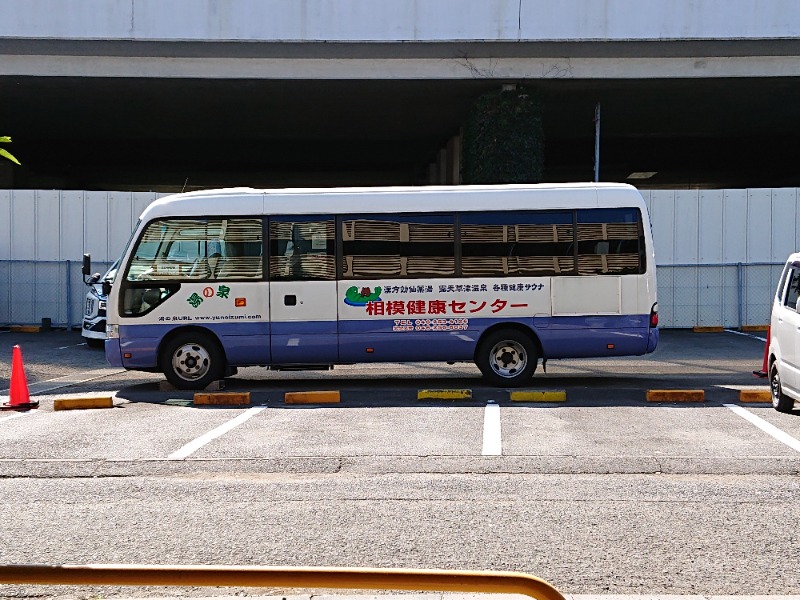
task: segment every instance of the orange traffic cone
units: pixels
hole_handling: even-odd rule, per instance
[[[10,388],[10,401],[1,407],[5,409],[18,409],[37,408],[39,403],[30,401],[29,391],[23,365],[21,350],[19,345],[14,345],[13,349]]]
[[[762,365],[762,369],[759,371],[753,371],[753,375],[758,377],[765,378],[768,376],[768,360],[770,340],[770,327],[768,326],[766,343],[763,358]]]

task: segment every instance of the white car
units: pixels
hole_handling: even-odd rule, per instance
[[[800,252],[790,255],[782,272],[776,292],[771,313],[768,370],[773,406],[778,412],[792,412],[796,402],[800,401]]]

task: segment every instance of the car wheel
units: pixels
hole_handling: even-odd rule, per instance
[[[772,399],[772,404],[775,410],[780,412],[787,413],[791,412],[794,406],[794,401],[782,392],[781,382],[779,372],[776,364],[773,364],[770,371],[770,388]]]
[[[86,338],[86,342],[88,347],[95,348],[104,348],[105,344],[105,340],[96,338]]]
[[[168,381],[178,389],[189,390],[205,389],[212,382],[223,378],[226,366],[223,352],[216,340],[209,335],[201,332],[185,332],[174,337],[166,343],[161,352],[161,369]]]
[[[476,357],[476,363],[486,379],[492,384],[501,387],[516,387],[524,384],[531,378],[536,368],[538,359],[534,342],[529,336],[517,330],[511,329],[502,329],[487,335],[480,345]]]

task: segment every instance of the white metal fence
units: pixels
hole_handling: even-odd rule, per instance
[[[780,270],[788,255],[800,248],[800,188],[761,188],[756,189],[692,190],[666,190],[642,191],[650,212],[656,252],[660,322],[663,327],[719,326],[735,328],[745,325],[768,325],[771,300]]]
[[[93,271],[104,272],[122,251],[141,212],[161,194],[146,192],[117,192],[38,190],[0,190],[0,325],[37,325],[48,318],[54,326],[69,327],[80,326],[87,289],[81,276],[82,254],[92,254]]]
[[[662,190],[641,192],[650,210],[656,249],[660,319],[661,327],[725,326],[767,325],[772,293],[785,258],[800,247],[800,189],[790,188],[740,190]],[[141,211],[160,194],[133,192],[97,192],[42,190],[0,190],[0,326],[38,324],[49,318],[54,326],[79,326],[86,292],[81,275],[82,253],[91,252],[95,272],[108,267],[121,252]]]

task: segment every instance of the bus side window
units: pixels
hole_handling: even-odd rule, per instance
[[[634,208],[609,208],[605,209],[582,209],[577,211],[578,271],[580,275],[606,275],[639,274],[645,272],[645,263],[643,230],[640,211]]]
[[[335,253],[334,222],[333,217],[275,217],[270,220],[270,278],[280,280],[335,280]]]
[[[365,215],[344,216],[340,223],[343,242],[342,271],[344,279],[383,278],[419,279],[423,278],[455,275],[455,226],[453,217],[449,215],[423,214],[391,215]]]
[[[217,279],[261,279],[263,270],[262,261],[262,218],[241,218],[227,219],[204,219],[176,218],[150,223],[136,246],[125,280],[133,282],[156,280],[161,281],[201,281]]]
[[[466,277],[486,276],[499,277],[538,276],[543,277],[574,273],[573,230],[573,213],[566,211],[541,211],[519,212],[504,211],[500,212],[475,212],[465,213],[460,216],[461,266],[462,275]]]
[[[163,302],[167,298],[171,296],[177,289],[176,285],[172,284],[166,284],[162,287],[130,288],[125,289],[123,296],[123,309],[122,314],[125,316],[140,316],[146,314]]]
[[[211,278],[216,279],[261,279],[263,270],[262,261],[262,220],[257,218],[227,219],[221,239],[217,242],[208,241],[209,252],[208,261],[211,268]],[[215,256],[217,250],[219,250],[219,256]]]

